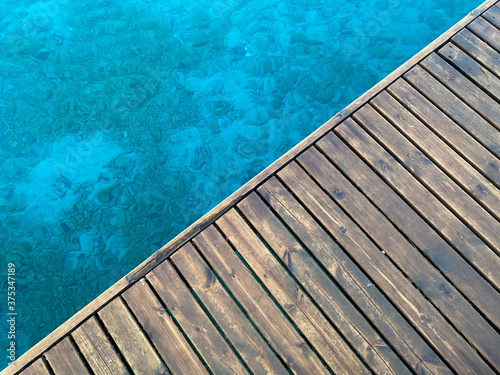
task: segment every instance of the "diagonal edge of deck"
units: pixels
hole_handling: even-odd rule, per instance
[[[381,92],[418,64],[426,57],[444,45],[455,35],[490,8],[496,4],[498,0],[487,0],[454,25],[378,83],[322,125],[307,137],[224,200],[202,217],[153,254],[84,307],[20,357],[15,363],[2,371],[0,375],[13,375],[26,368],[78,327],[88,318],[105,306],[115,297],[123,292],[194,237],[214,222],[271,176],[286,166],[305,150]]]

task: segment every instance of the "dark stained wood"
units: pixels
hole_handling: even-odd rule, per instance
[[[455,243],[461,244],[458,248],[464,257],[486,276],[498,285],[499,277],[498,273],[491,271],[498,268],[491,266],[499,264],[500,259],[491,249],[454,215],[435,197],[425,188],[389,154],[352,120],[348,119],[340,126],[335,129],[335,133],[339,135],[345,142],[358,151],[363,159],[376,170],[379,175],[403,197],[406,201],[441,233]]]
[[[500,11],[498,7],[499,6],[491,6],[487,11],[483,13],[483,17],[487,19],[487,20],[498,28],[500,29]]]
[[[269,291],[298,328],[304,335],[335,374],[366,374],[370,372],[358,358],[311,300],[289,275],[238,213],[233,208],[215,222],[226,238],[238,252]]]
[[[500,52],[500,30],[493,25],[484,18],[483,17],[479,17],[471,23],[466,27],[477,35],[485,42]]]
[[[405,132],[408,137],[421,144],[419,149],[414,146],[377,112],[371,106],[365,106],[353,116],[360,122],[367,131],[398,159],[400,163],[413,172],[417,179],[438,197],[444,201],[447,207],[469,224],[494,249],[500,253],[500,223],[493,217],[458,185],[440,169],[436,165],[440,163],[443,169],[448,169],[474,197],[494,213],[496,205],[486,205],[484,201],[490,197],[496,198],[494,194],[499,192],[495,187],[481,176],[459,157],[445,146],[438,138],[407,112],[385,92],[370,103],[385,114],[400,130]],[[427,153],[434,158],[435,164],[421,151],[424,147]],[[456,176],[463,171],[466,176]],[[437,147],[431,150],[427,147]]]
[[[130,312],[128,310],[121,298],[117,297],[102,309],[98,313],[103,323],[134,373],[146,373],[166,375],[170,373],[157,354]]]
[[[397,351],[418,373],[451,373],[447,367],[384,296],[371,279],[367,277],[339,246],[321,227],[294,198],[274,176],[264,184],[258,190],[261,195],[306,246],[309,250],[336,281],[370,320]]]
[[[106,375],[130,374],[126,367],[122,362],[118,354],[101,327],[95,316],[92,316],[72,333],[72,337],[94,373]]]
[[[500,368],[500,361],[494,348],[500,347],[500,337],[488,322],[484,319],[452,284],[446,280],[440,272],[434,268],[420,252],[406,240],[402,234],[375,208],[367,198],[351,185],[349,181],[337,170],[331,166],[327,159],[312,147],[297,158],[306,170],[330,196],[333,200],[343,208],[384,252],[404,273],[449,320],[457,330],[463,334],[467,340],[491,362],[496,368]],[[495,301],[497,309],[495,313],[500,321],[500,297]]]
[[[459,69],[470,79],[487,92],[500,99],[500,80],[492,73],[471,57],[466,53],[456,46],[449,42],[438,51],[439,55],[450,62]]]
[[[171,259],[197,295],[206,308],[216,321],[218,325],[231,342],[253,373],[258,374],[271,373],[284,375],[289,373],[285,367],[271,350],[268,345],[253,327],[249,321],[220,283],[217,278],[192,245],[188,243],[172,255]]]
[[[474,166],[498,188],[500,185],[500,160],[497,164],[494,156],[479,143],[471,137],[460,127],[409,85],[406,81],[400,79],[390,86],[387,91],[399,100],[404,106],[408,110],[429,128],[439,135],[441,139],[445,141],[447,145]],[[461,161],[456,154],[452,154],[457,160],[469,170],[473,171],[472,175],[478,175],[469,166]],[[497,201],[494,205],[498,203],[500,195],[496,189],[497,195]],[[410,135],[410,139],[417,141]],[[497,133],[500,139],[500,132]]]
[[[342,292],[339,288],[325,273],[312,257],[288,231],[256,193],[252,193],[239,203],[238,207],[267,243],[291,274],[293,274],[314,300],[335,324],[339,330],[373,371],[377,373],[387,373],[402,374],[409,370],[395,354],[388,344],[376,331]]]
[[[489,366],[485,363],[473,348],[453,329],[439,312],[434,307],[387,258],[369,239],[361,230],[308,176],[294,161],[277,174],[288,187],[308,209],[316,219],[323,223],[326,229],[353,258],[365,272],[369,274],[375,283],[405,315],[414,326],[459,373],[493,373]],[[453,342],[453,348],[446,343]]]
[[[484,159],[488,157],[473,140],[467,142],[466,137],[457,130],[446,116],[450,118],[485,147],[498,158],[500,157],[500,132],[476,112],[441,84],[420,66],[416,66],[404,76],[411,85],[437,107],[438,113],[429,105],[419,100],[419,106],[415,105],[411,100],[418,100],[418,96],[412,95],[410,90],[405,94],[394,85],[389,86],[388,91],[397,96],[405,105],[410,110],[421,117],[429,126],[433,126],[448,141],[450,145],[458,150],[488,176],[493,180],[497,182],[497,176],[500,172],[500,162],[490,157],[488,165],[484,166]]]
[[[320,374],[328,372],[311,348],[293,327],[248,270],[215,227],[211,226],[197,236],[193,240],[216,272],[238,300],[249,316],[277,352],[294,372],[308,374]]]
[[[79,375],[85,375],[90,374],[71,340],[67,337],[66,337],[46,353],[45,356],[51,368],[56,375],[66,375],[70,374]]]
[[[182,328],[212,371],[218,374],[244,374],[248,373],[243,365],[224,338],[210,320],[175,270],[167,260],[161,264],[147,275],[148,279],[178,323]]]
[[[500,327],[500,301],[498,292],[449,245],[400,197],[334,134],[330,133],[317,143],[317,147],[328,156],[329,161],[345,174],[384,214],[395,225],[434,263],[454,284],[471,301],[498,327]],[[467,243],[456,236],[449,239],[453,246],[457,247],[460,252],[469,252],[473,249],[467,248]],[[498,273],[490,272],[497,288],[500,281]]]
[[[464,29],[455,36],[452,40],[454,43],[469,54],[498,77],[500,76],[500,54],[479,38],[467,29]]]
[[[122,294],[122,296],[148,336],[155,346],[159,354],[167,365],[170,371],[175,374],[204,374],[208,373],[204,366],[168,313],[158,300],[149,286],[144,279],[142,279]]]
[[[22,374],[20,375],[50,375],[50,373],[45,362],[43,358],[40,358],[26,369],[20,373]]]
[[[469,105],[495,127],[500,131],[500,106],[497,102],[478,87],[474,85],[471,81],[451,65],[435,53],[433,53],[419,63],[423,67],[451,91]]]

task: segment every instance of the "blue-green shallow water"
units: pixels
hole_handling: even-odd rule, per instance
[[[81,0],[17,1],[3,0],[0,5],[0,249],[3,261],[1,273],[2,291],[0,345],[2,351],[0,367],[7,366],[7,262],[16,264],[16,336],[18,357],[131,269],[423,47],[481,3],[477,0],[349,1],[293,0],[284,1],[242,0],[219,1],[209,0]]]

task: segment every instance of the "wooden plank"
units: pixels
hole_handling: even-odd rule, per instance
[[[204,374],[208,373],[204,366],[168,313],[158,300],[149,286],[143,278],[125,291],[122,296],[148,336],[155,346],[159,354],[168,367],[171,372],[175,374]]]
[[[301,202],[339,243],[345,250],[373,280],[379,287],[407,318],[412,324],[435,348],[457,372],[466,373],[478,373],[493,374],[491,368],[486,364],[472,347],[462,338],[435,308],[388,259],[369,239],[361,230],[311,179],[296,163],[291,163],[277,174],[292,192],[293,191]],[[448,345],[452,342],[453,346]]]
[[[210,320],[182,280],[169,262],[165,261],[153,270],[146,277],[157,292],[165,305],[179,324],[213,373],[220,374],[247,374],[248,372],[240,360],[233,351],[225,339]]]
[[[45,362],[43,358],[40,358],[32,364],[26,369],[21,372],[21,375],[50,375],[50,373]]]
[[[131,369],[135,373],[171,374],[159,357],[121,298],[117,297],[97,313],[120,350]]]
[[[270,373],[281,375],[288,374],[286,368],[251,324],[240,309],[221,284],[211,270],[191,244],[188,243],[171,256],[172,260],[179,271],[187,281],[209,312],[214,318],[220,328],[235,348],[240,354],[252,372],[256,374],[263,374]]]
[[[419,64],[423,67],[451,91],[470,106],[498,130],[500,130],[500,105],[455,68],[439,56],[433,53]]]
[[[421,216],[445,237],[449,238],[451,242],[457,244],[457,250],[486,277],[496,285],[500,282],[499,275],[491,270],[499,269],[500,259],[494,252],[454,215],[436,198],[418,182],[393,158],[351,119],[347,119],[343,124],[335,129],[335,133],[339,135],[342,139],[359,153],[367,163],[373,167],[377,173],[405,199],[415,211],[419,212]]]
[[[486,43],[467,29],[464,29],[453,37],[452,41],[463,50],[473,57],[498,77],[500,76],[500,68],[499,64],[500,58],[500,54]]]
[[[423,250],[426,256],[478,307],[496,326],[500,328],[500,299],[497,291],[442,238],[401,198],[374,172],[334,134],[330,133],[321,140],[316,145],[338,169],[342,171],[402,232],[418,247]],[[467,243],[461,243],[458,236],[449,241],[462,252],[468,252],[472,249],[463,248]],[[500,282],[497,272],[491,272],[497,283]],[[497,264],[493,264],[493,270]]]
[[[388,373],[401,374],[408,371],[406,367],[386,342],[347,298],[342,291],[325,273],[312,257],[288,231],[256,193],[252,193],[239,203],[238,207],[245,216],[253,225],[291,274],[293,274],[314,300],[335,324],[339,330],[369,367],[376,373]]]
[[[489,71],[466,53],[456,46],[449,42],[438,51],[439,55],[460,69],[468,78],[474,82],[484,90],[495,97],[500,98],[500,81],[494,74]]]
[[[500,194],[495,187],[500,187],[500,161],[453,121],[437,108],[428,101],[405,81],[402,79],[397,81],[392,85],[387,90],[403,104],[405,108],[409,111],[428,127],[434,131],[448,146],[474,166],[495,185],[494,188],[498,201]],[[473,175],[477,175],[476,171],[472,169]],[[500,140],[500,132],[497,132],[499,140]],[[424,72],[422,68],[417,68],[422,72]]]
[[[80,355],[71,341],[68,336],[48,351],[45,356],[55,375],[66,375],[70,374],[79,375],[85,375],[90,374],[80,356]]]
[[[500,52],[500,30],[493,25],[484,18],[483,17],[479,17],[476,19],[467,26],[468,29],[472,31],[477,35],[485,42]]]
[[[500,336],[494,329],[474,308],[464,297],[422,254],[416,247],[411,245],[399,231],[390,223],[388,219],[375,208],[367,198],[356,189],[352,185],[344,176],[330,164],[328,160],[315,149],[311,148],[303,153],[298,160],[308,172],[326,192],[330,192],[329,196],[349,214],[363,230],[385,253],[424,294],[468,341],[492,363],[500,369],[500,361],[495,348],[500,348]],[[500,294],[497,294],[496,302],[497,308],[495,315],[500,319]]]
[[[440,83],[430,74],[418,65],[405,74],[404,78],[415,88],[443,113],[450,118],[485,147],[498,158],[500,157],[500,132],[470,107],[457,97]],[[449,135],[445,133],[445,129],[441,130],[441,135],[451,142],[452,139],[456,139],[456,147],[461,149],[464,154],[471,155],[469,158],[474,160],[475,165],[482,170],[486,174],[495,176],[500,173],[500,169],[498,160],[492,160],[486,168],[481,160],[485,158],[484,154],[474,141],[471,141],[472,148],[477,151],[472,152],[463,145],[464,136],[460,135],[458,131],[449,126]],[[403,100],[405,105],[416,114],[420,115],[429,125],[430,119],[435,115],[426,114],[429,109],[421,103],[417,106],[413,106],[406,97],[397,93],[392,85],[388,89],[392,94],[397,95],[399,99]],[[443,117],[438,120],[448,129],[449,120],[447,120]],[[477,152],[481,155],[476,156]]]
[[[313,303],[310,298],[290,276],[248,225],[235,209],[231,209],[215,222],[225,237],[233,246],[276,300],[330,368],[336,374],[366,374],[371,373],[349,347],[323,314]]]
[[[374,107],[388,117],[392,124],[388,122],[370,106],[363,107],[354,116],[373,137],[395,156],[399,162],[412,172],[417,179],[445,203],[447,207],[466,222],[494,249],[500,254],[500,223],[483,208],[488,208],[490,212],[497,213],[495,207],[500,207],[500,199],[496,199],[500,191],[457,155],[428,129],[408,112],[387,93],[382,93],[370,103]],[[416,147],[395,129],[406,133],[407,137],[415,141],[420,148]],[[455,182],[437,166],[438,165],[459,180]],[[476,200],[466,193],[462,188],[466,189]],[[431,157],[429,158],[421,151],[423,150]]]
[[[106,375],[125,374],[130,374],[126,367],[122,362],[118,354],[106,335],[95,316],[92,316],[71,334],[81,352],[94,373]]]
[[[256,325],[260,331],[266,338],[292,371],[297,373],[312,374],[329,373],[311,348],[298,333],[245,266],[215,227],[210,226],[194,238],[194,242],[216,272]]]
[[[435,353],[422,339],[380,291],[378,287],[360,269],[307,212],[274,176],[267,181],[258,189],[259,193],[264,199],[277,213],[329,273],[358,307],[385,338],[417,373],[451,373],[447,367]]]
[[[17,360],[15,366],[7,368],[2,375],[11,375],[31,362],[51,347],[62,337],[68,334],[94,313],[123,291],[132,283],[142,278],[153,268],[164,260],[180,247],[205,228],[263,181],[285,165],[303,150],[309,146],[354,112],[380,91],[384,90],[388,85],[403,74],[477,17],[495,2],[495,0],[487,0],[475,9],[394,71],[348,106],[342,110],[284,155],[219,204],[215,208],[191,225],[112,286],[67,321],[57,328],[57,330],[34,346]]]
[[[498,28],[500,29],[500,12],[498,6],[491,6],[483,15],[483,17]]]

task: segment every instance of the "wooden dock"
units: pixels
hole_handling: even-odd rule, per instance
[[[323,126],[70,319],[0,374],[39,374],[285,374],[500,374],[500,2],[488,1]]]

